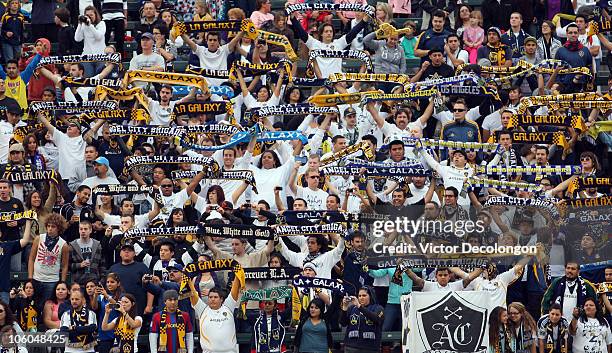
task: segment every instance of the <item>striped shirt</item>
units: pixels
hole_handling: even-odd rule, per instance
[[[102,0],[102,19],[106,21],[107,20],[125,19],[124,12],[127,11],[127,0]]]

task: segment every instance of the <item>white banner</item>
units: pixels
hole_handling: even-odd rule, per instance
[[[483,291],[458,291],[456,292],[415,292],[408,296],[402,296],[403,340],[404,353],[407,348],[410,353],[464,353],[471,352],[486,353],[488,348],[488,318],[492,309],[490,297],[490,293]],[[404,313],[405,306],[409,306],[408,315]],[[404,333],[407,328],[408,334]]]

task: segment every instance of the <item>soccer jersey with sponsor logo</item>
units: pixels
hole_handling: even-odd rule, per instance
[[[194,307],[195,312],[200,324],[200,343],[204,353],[234,353],[238,352],[235,324],[234,323],[234,310],[238,307],[238,303],[229,295],[219,309],[216,310],[212,309],[200,299]]]

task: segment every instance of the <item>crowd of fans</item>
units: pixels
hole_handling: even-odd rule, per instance
[[[517,126],[509,123],[524,97],[585,92],[607,93],[608,86],[597,80],[605,50],[612,47],[604,32],[588,36],[588,21],[608,18],[609,2],[584,0],[486,0],[477,8],[453,0],[392,0],[376,3],[373,19],[359,11],[297,11],[288,16],[282,7],[305,2],[293,0],[273,12],[271,0],[222,1],[210,0],[146,1],[140,5],[140,18],[132,18],[126,0],[10,1],[2,3],[0,89],[0,212],[5,215],[34,210],[37,218],[0,222],[0,327],[2,353],[36,351],[10,338],[14,335],[66,333],[65,352],[238,352],[237,333],[249,333],[251,352],[328,352],[329,348],[346,352],[378,352],[399,349],[400,341],[383,342],[382,332],[402,330],[401,296],[415,291],[486,290],[496,305],[488,319],[490,352],[604,353],[611,351],[610,312],[611,284],[609,207],[585,210],[583,221],[561,224],[539,208],[484,204],[492,195],[551,201],[606,198],[611,185],[567,190],[577,177],[609,177],[610,129],[588,134],[571,126]],[[443,95],[415,100],[338,104],[339,113],[276,116],[260,119],[264,130],[298,131],[309,139],[259,143],[256,138],[221,150],[197,151],[181,146],[177,139],[160,136],[116,136],[107,120],[85,121],[74,115],[34,113],[29,108],[32,102],[92,101],[96,87],[67,86],[65,78],[124,78],[119,66],[112,63],[88,62],[40,66],[40,59],[50,56],[121,53],[128,70],[179,72],[180,62],[208,70],[229,70],[236,61],[270,65],[288,58],[284,47],[237,32],[186,33],[175,37],[171,30],[177,22],[251,20],[256,28],[285,36],[304,64],[310,50],[360,50],[369,53],[374,73],[408,75],[411,84],[457,76],[460,67],[486,79],[488,67],[514,67],[520,60],[534,65],[553,58],[591,71],[591,75],[531,72],[509,81],[486,81],[494,95]],[[226,87],[217,94],[165,84],[135,84],[146,89],[150,120],[118,122],[125,125],[187,126],[219,124],[247,126],[249,113],[263,107],[305,103],[310,96],[378,90],[395,94],[404,87],[394,82],[349,82],[309,88],[292,83],[292,78],[305,76],[299,63],[251,78],[238,70],[233,78],[206,77],[209,87]],[[540,254],[476,268],[444,268],[376,267],[367,259],[375,245],[430,243],[452,245],[463,241],[475,245],[538,245]],[[299,303],[289,298],[241,303],[241,280],[229,271],[204,272],[190,279],[186,296],[182,287],[189,263],[232,258],[244,268],[294,269],[303,276],[342,280],[346,294],[319,288],[297,288]],[[126,242],[122,235],[133,229],[221,224],[273,227],[284,222],[298,226],[342,222],[347,233],[286,236],[270,240],[178,234]],[[393,179],[323,175],[323,165],[344,166],[348,156],[327,164],[326,159],[362,142],[372,149],[380,165],[419,163],[433,174]],[[346,223],[333,217],[338,211],[420,220],[481,221],[483,228],[458,238],[454,232],[406,234],[385,231],[383,237],[372,237],[370,225]],[[483,166],[513,167],[571,165],[579,169],[576,176],[536,173],[488,178],[540,185],[544,192],[463,186]],[[211,156],[224,171],[251,170],[257,189],[243,180],[211,179],[199,165],[148,164],[126,171],[125,163],[131,156],[180,156]],[[172,114],[176,103],[230,101],[236,123],[224,115],[194,113],[181,118]],[[542,109],[533,115],[581,115],[588,130],[610,120],[609,109]],[[501,145],[495,151],[426,149],[425,139],[481,143],[491,138]],[[127,184],[152,186],[157,195],[92,195],[98,185]],[[513,142],[515,132],[562,132],[567,145]],[[314,58],[312,65],[316,79],[352,69],[340,58]],[[57,170],[49,181],[10,182],[11,173]],[[246,280],[246,289],[269,289],[291,284],[291,280]],[[200,135],[197,143],[206,146],[226,144],[230,136]],[[314,220],[283,218],[293,211],[326,211]],[[384,22],[404,31],[380,39],[375,32]],[[173,179],[174,170],[197,172],[192,179]],[[366,0],[332,0],[319,3],[366,4]],[[26,135],[18,137],[17,128],[39,124]],[[302,313],[300,322],[291,321],[296,304]],[[122,101],[121,107],[144,108],[134,101]],[[338,342],[332,332],[347,332]],[[137,44],[137,53],[129,53],[132,40]],[[354,156],[365,163],[367,158],[358,151]],[[296,331],[291,344],[283,338]],[[599,263],[581,272],[581,265]],[[365,64],[353,71],[366,72]]]

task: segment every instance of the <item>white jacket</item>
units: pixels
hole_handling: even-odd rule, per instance
[[[106,26],[104,21],[100,21],[97,25],[86,25],[82,23],[79,23],[74,36],[75,41],[79,42],[84,41],[84,46],[82,54],[103,54],[106,46],[105,42],[105,38]]]

